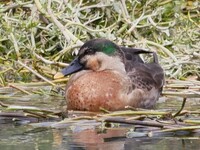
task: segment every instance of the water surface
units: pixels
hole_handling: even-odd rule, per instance
[[[188,149],[199,150],[199,145],[200,141],[198,133],[188,133],[172,135],[173,134],[162,136],[146,137],[130,138],[126,138],[126,134],[130,129],[135,127],[132,125],[124,125],[106,129],[102,129],[96,126],[101,126],[101,123],[98,123],[93,120],[84,120],[80,123],[71,123],[63,128],[37,127],[26,123],[21,125],[12,122],[6,121],[1,119],[0,124],[0,149],[5,150],[52,150],[77,149],[87,149],[91,150],[98,149],[121,150],[126,149],[151,150],[160,149],[164,150],[183,149]],[[17,103],[21,105],[29,105],[47,108],[52,109],[58,109],[62,103],[63,99],[62,98],[55,100],[55,97],[49,97],[39,96],[36,98],[31,99],[24,97],[20,99],[11,99],[5,102],[10,103]],[[175,111],[179,109],[182,103],[182,101],[175,98],[170,98],[168,99],[162,99],[157,103],[156,109],[163,110],[171,111]],[[187,102],[185,109],[192,110],[199,110],[199,100],[195,99]]]

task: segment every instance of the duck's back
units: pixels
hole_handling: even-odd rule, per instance
[[[129,50],[132,50],[132,58],[137,58],[131,60],[131,59],[125,62],[126,64],[124,65],[129,66],[126,68],[127,74],[132,82],[132,89],[135,90],[139,89],[141,92],[141,103],[138,103],[138,107],[149,108],[151,108],[155,103],[158,99],[162,91],[162,90],[164,83],[164,72],[161,66],[159,65],[158,60],[156,53],[152,52],[148,52],[154,54],[153,55],[153,61],[150,63],[146,63],[143,61],[142,60],[138,54],[145,53],[149,53],[147,52],[142,50],[137,50],[137,48],[135,52],[133,51],[135,50],[130,48]]]
[[[131,71],[132,69],[135,65],[135,63],[141,63],[143,64],[144,62],[141,58],[139,54],[144,54],[153,53],[142,49],[132,48],[124,47],[120,47],[122,51],[123,57],[124,58],[122,58],[125,65],[125,68],[127,72]]]

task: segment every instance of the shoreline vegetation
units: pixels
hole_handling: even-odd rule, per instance
[[[123,45],[131,47],[143,48],[148,50],[155,51],[159,54],[160,62],[165,70],[166,76],[171,78],[184,80],[191,76],[195,79],[200,79],[200,47],[200,23],[199,19],[200,15],[200,5],[198,1],[174,1],[170,0],[162,1],[156,1],[152,0],[146,1],[108,1],[101,0],[89,3],[88,1],[65,0],[59,1],[50,0],[46,1],[37,0],[15,1],[8,0],[0,3],[0,16],[1,20],[0,41],[0,86],[4,86],[9,83],[22,81],[23,82],[29,82],[34,81],[35,77],[54,85],[51,81],[54,75],[60,68],[68,65],[73,56],[71,54],[73,50],[76,54],[78,49],[86,40],[94,38],[107,38],[115,42],[119,45]]]

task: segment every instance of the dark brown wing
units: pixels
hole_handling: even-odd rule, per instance
[[[152,53],[152,52],[141,49],[131,48],[124,47],[120,47],[123,55],[123,58],[122,58],[126,68],[125,68],[127,72],[131,71],[134,66],[135,63],[144,63],[144,62],[139,55],[139,54]]]
[[[152,78],[153,78],[156,83],[156,87],[159,88],[163,89],[161,88],[163,87],[165,80],[164,71],[160,65],[159,66],[157,55],[154,51],[153,53],[153,62],[151,63],[147,63],[146,65],[151,71]]]
[[[153,52],[153,62],[149,63],[142,63],[138,61],[132,63],[132,69],[133,70],[129,71],[128,75],[129,75],[133,83],[133,86],[135,86],[138,88],[140,88],[150,90],[154,87],[157,89],[159,89],[160,93],[162,90],[162,88],[164,84],[164,72],[161,66],[159,65],[158,60],[156,53]]]

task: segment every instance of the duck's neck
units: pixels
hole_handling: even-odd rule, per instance
[[[100,71],[107,70],[111,70],[119,72],[124,74],[126,73],[125,69],[125,65],[124,64],[121,60],[120,57],[116,56],[109,56],[102,53],[99,53],[98,56],[98,60],[100,60],[101,64],[99,69],[97,70]]]

